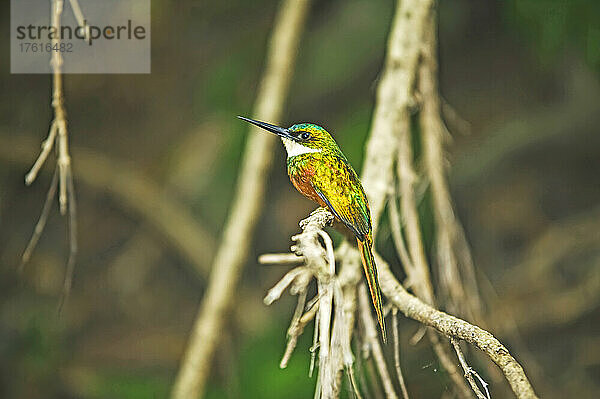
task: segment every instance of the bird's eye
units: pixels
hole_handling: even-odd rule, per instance
[[[306,132],[302,132],[300,136],[302,140],[308,140],[310,137],[310,133]]]

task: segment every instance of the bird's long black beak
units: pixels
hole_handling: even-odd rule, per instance
[[[240,116],[236,116],[240,119],[248,122],[277,135],[281,137],[292,139],[293,138],[288,130],[284,128],[264,122],[255,120]]]

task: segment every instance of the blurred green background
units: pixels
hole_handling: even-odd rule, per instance
[[[8,35],[1,41],[0,166],[0,398],[164,398],[168,392],[207,281],[164,233],[134,205],[152,203],[147,194],[127,200],[118,194],[120,185],[98,179],[108,165],[189,213],[210,238],[199,244],[209,264],[227,214],[248,126],[234,116],[250,114],[264,64],[266,46],[278,1],[152,1],[152,73],[148,75],[66,75],[65,89],[77,195],[80,248],[72,294],[60,318],[56,312],[67,253],[66,222],[55,209],[30,263],[20,277],[15,271],[42,206],[53,168],[48,165],[33,186],[26,189],[22,179],[35,158],[51,119],[49,75],[10,75]],[[549,398],[594,398],[600,391],[600,134],[600,2],[592,0],[496,0],[492,1],[460,0],[439,2],[440,75],[445,114],[453,139],[449,149],[451,190],[482,278],[489,327],[523,363],[539,395]],[[285,272],[285,268],[257,265],[259,253],[286,252],[298,223],[314,206],[295,192],[287,180],[283,149],[278,146],[274,170],[269,179],[267,200],[248,259],[235,308],[217,352],[207,398],[312,398],[315,380],[307,377],[312,326],[301,340],[287,370],[277,367],[285,344],[285,333],[295,302],[289,295],[268,309],[261,301],[266,291]],[[304,36],[282,124],[311,121],[329,128],[354,166],[361,166],[394,1],[315,0]],[[403,369],[412,398],[439,397],[450,392],[450,382],[426,343],[408,344],[419,325],[403,318],[401,322]],[[504,382],[481,357],[471,362],[492,385],[492,397],[510,397]],[[9,3],[2,2],[1,25],[9,26]],[[378,244],[386,255],[393,256],[392,245],[383,238]],[[77,156],[89,166],[78,170]],[[425,222],[426,241],[432,241]]]

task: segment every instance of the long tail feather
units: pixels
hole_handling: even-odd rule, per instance
[[[375,308],[379,325],[382,333],[383,342],[386,343],[386,335],[385,322],[383,316],[383,309],[380,289],[375,261],[372,251],[371,244],[369,240],[362,241],[357,239],[358,246],[361,256],[365,274],[368,284],[373,304]]]

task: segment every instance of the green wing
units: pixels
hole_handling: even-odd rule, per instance
[[[344,158],[334,158],[317,170],[311,182],[315,191],[334,215],[350,229],[356,236],[365,274],[373,303],[381,329],[383,341],[386,342],[386,334],[381,295],[375,261],[372,250],[371,222],[369,206],[363,188],[356,174]]]
[[[369,206],[362,186],[355,172],[345,159],[336,158],[332,165],[317,170],[311,184],[319,196],[328,206],[331,212],[342,222],[362,241],[370,235],[371,229],[371,223]]]

